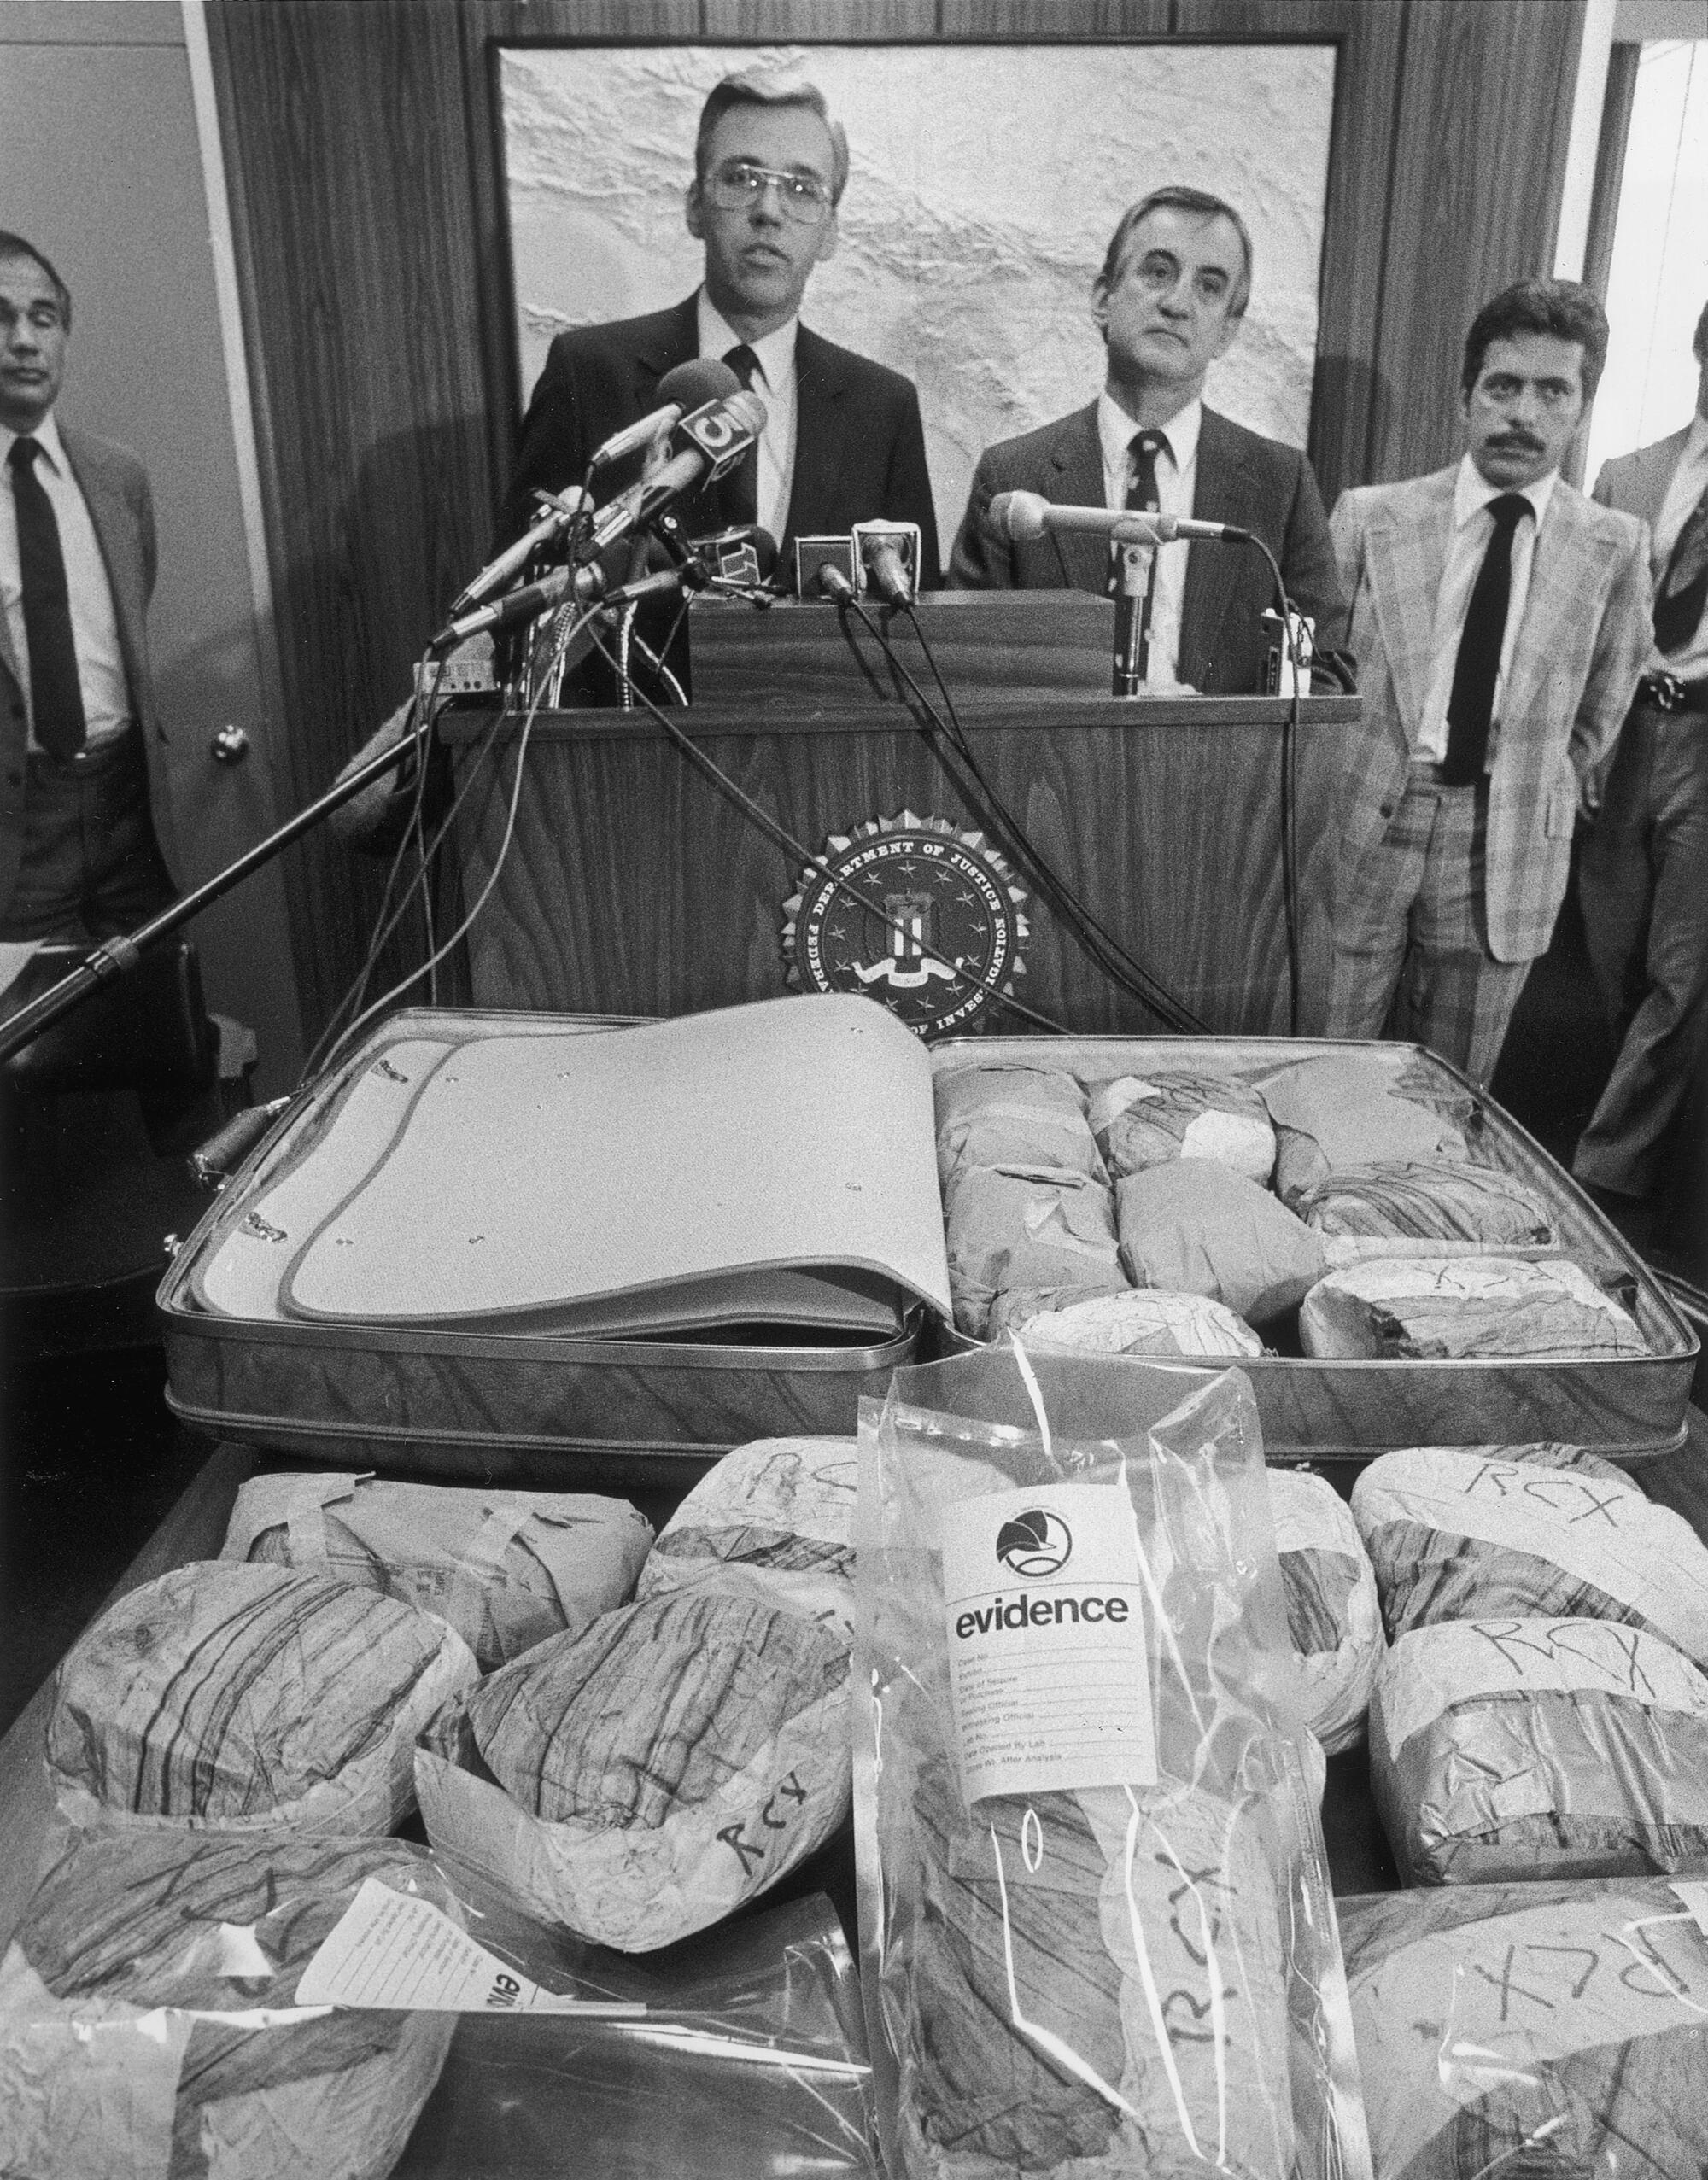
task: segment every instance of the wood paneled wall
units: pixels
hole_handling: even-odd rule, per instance
[[[407,690],[408,669],[455,590],[483,558],[515,441],[514,361],[491,50],[497,42],[1103,38],[1335,41],[1338,57],[1310,450],[1325,491],[1437,467],[1457,452],[1459,346],[1474,309],[1504,283],[1550,266],[1584,0],[214,0],[209,13],[249,337],[297,801],[319,791]],[[306,845],[292,869],[305,1010],[318,1026],[360,962],[379,883],[324,839]]]

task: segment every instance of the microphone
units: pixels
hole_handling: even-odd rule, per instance
[[[764,425],[764,405],[748,389],[740,389],[725,400],[707,402],[676,427],[689,441],[651,477],[636,484],[599,510],[593,521],[585,558],[588,564],[635,529],[646,525],[684,493],[720,474],[744,454]],[[561,570],[492,604],[453,619],[433,640],[432,648],[444,648],[483,630],[500,629],[556,607],[572,590],[578,603],[590,603],[600,595],[604,580],[596,569],[586,564],[575,570]]]
[[[1196,541],[1240,544],[1254,542],[1252,532],[1238,526],[1157,512],[1144,518],[1156,529],[1160,541]]]
[[[711,535],[688,539],[686,548],[707,580],[755,587],[772,576],[779,555],[775,540],[761,524],[737,525]]]
[[[432,649],[447,648],[483,631],[499,632],[557,607],[573,589],[579,597],[579,579],[588,571],[564,567],[554,570],[546,577],[507,593],[503,599],[453,617],[433,640]]]
[[[752,390],[738,384],[733,392],[704,402],[700,406],[683,415],[672,430],[670,445],[678,458],[691,451],[701,457],[705,467],[694,482],[708,484],[717,481],[739,464],[763,431],[768,417],[764,404]]]
[[[890,605],[900,607],[910,605],[917,593],[921,538],[917,524],[872,522],[855,523],[851,536],[859,558],[858,565],[868,586],[875,588]]]
[[[844,570],[833,560],[827,559],[820,563],[814,572],[819,590],[840,607],[854,603],[857,596],[854,587]]]
[[[990,503],[991,519],[998,530],[1015,541],[1029,541],[1052,533],[1089,533],[1124,542],[1153,545],[1190,540],[1235,543],[1252,542],[1250,532],[1237,527],[1163,513],[1056,504],[1032,491],[1016,490],[997,494]]]
[[[591,503],[581,487],[572,484],[559,495],[543,495],[553,502],[529,530],[483,568],[453,600],[451,610],[453,615],[481,602],[518,572],[537,546],[547,542],[573,523]]]
[[[588,465],[589,476],[657,441],[673,430],[688,411],[728,396],[740,389],[740,382],[734,371],[718,358],[696,359],[676,366],[661,378],[657,390],[664,399],[661,406],[640,419],[608,437],[594,451]]]

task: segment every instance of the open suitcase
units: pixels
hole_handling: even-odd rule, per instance
[[[951,1068],[1044,1061],[1086,1078],[1196,1067],[1244,1074],[1351,1047],[1281,1039],[976,1039],[924,1049],[882,1010],[858,999],[816,996],[627,1028],[553,1016],[425,1010],[401,1013],[282,1116],[186,1241],[161,1289],[173,1411],[208,1432],[341,1466],[378,1465],[498,1481],[640,1480],[763,1435],[853,1431],[861,1396],[883,1394],[895,1366],[966,1342],[951,1327],[935,1167],[932,1080]],[[1629,1463],[1678,1447],[1699,1346],[1675,1300],[1541,1147],[1454,1070],[1417,1048],[1388,1046],[1475,1106],[1483,1155],[1529,1181],[1553,1207],[1562,1247],[1632,1313],[1650,1351],[1645,1355],[1539,1360],[1328,1361],[1278,1353],[1245,1359],[1272,1458],[1362,1461],[1393,1445],[1562,1441]],[[539,1201],[521,1206],[523,1278],[495,1306],[471,1311],[446,1260],[470,1242],[465,1158],[371,1187],[390,1171],[370,1139],[341,1174],[333,1152],[360,1125],[354,1093],[369,1084],[415,1096],[407,1079],[430,1050],[442,1082],[505,1058],[505,1099],[517,1067],[543,1067],[539,1145],[453,1138],[536,1181]],[[667,1135],[637,1180],[632,1128],[616,1167],[585,1162],[579,1179],[550,1155],[552,1096],[590,1095],[573,1077],[617,1067],[622,1046],[641,1102],[665,1079]],[[653,1254],[614,1300],[580,1262],[541,1265],[567,1229],[662,1206],[682,1225],[653,1220]],[[706,1050],[757,1029],[725,1148],[747,1184],[681,1191],[705,1164],[715,1103],[694,1091]],[[376,1306],[320,1305],[278,1306],[313,1230],[322,1271],[368,1246]],[[755,1216],[769,1230],[736,1272],[762,1283],[711,1304],[694,1280],[715,1244],[739,1257]],[[342,1236],[338,1220],[356,1196],[377,1198],[371,1234]],[[802,1083],[837,1076],[816,1124],[801,1121]],[[424,1305],[408,1283],[424,1268],[451,1286]],[[282,1192],[331,1157],[307,1206]],[[711,1220],[696,1259],[691,1219]],[[783,1178],[774,1190],[763,1179],[774,1155]]]

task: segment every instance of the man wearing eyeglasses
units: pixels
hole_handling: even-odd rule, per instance
[[[554,340],[524,420],[519,457],[500,520],[500,539],[518,537],[533,517],[532,494],[580,483],[594,447],[658,406],[658,382],[674,367],[702,356],[725,359],[764,403],[768,421],[756,454],[686,511],[693,529],[757,521],[783,546],[798,535],[846,533],[856,521],[882,518],[919,524],[927,581],[938,571],[937,536],[916,391],[909,379],[814,334],[798,318],[811,270],[833,254],[838,241],[837,212],[849,169],[846,138],[814,85],[751,73],[726,77],[709,95],[699,121],[695,177],[686,194],[686,225],[704,248],[705,280],[696,294],[667,312],[565,332]],[[612,471],[613,489],[631,481],[629,470]]]
[[[1609,341],[1607,319],[1589,289],[1569,280],[1525,280],[1502,292],[1477,313],[1465,341],[1460,386],[1466,450],[1459,464],[1420,478],[1348,491],[1335,506],[1331,525],[1352,613],[1348,645],[1358,659],[1363,715],[1346,748],[1327,1035],[1417,1040],[1486,1083],[1533,960],[1547,950],[1567,883],[1571,845],[1580,809],[1594,809],[1600,780],[1631,701],[1649,639],[1647,536],[1637,519],[1588,501],[1558,473],[1596,390]]]

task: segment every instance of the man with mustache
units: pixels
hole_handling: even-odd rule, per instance
[[[1465,341],[1460,389],[1467,449],[1459,464],[1421,478],[1345,492],[1331,517],[1343,587],[1353,602],[1348,646],[1359,661],[1363,717],[1349,744],[1342,802],[1327,1035],[1417,1040],[1458,1065],[1478,1084],[1489,1079],[1531,961],[1547,949],[1567,881],[1571,838],[1580,809],[1594,809],[1602,769],[1625,717],[1648,642],[1647,536],[1636,518],[1597,506],[1562,481],[1558,470],[1593,396],[1606,354],[1607,319],[1593,295],[1576,282],[1530,279],[1502,291],[1477,314]]]
[[[1575,1153],[1574,1172],[1591,1188],[1615,1199],[1652,1200],[1665,1178],[1667,1159],[1708,1044],[1708,307],[1695,326],[1693,348],[1699,371],[1696,412],[1684,429],[1601,468],[1594,496],[1651,524],[1650,569],[1656,583],[1652,636],[1641,681],[1606,780],[1602,807],[1583,846],[1578,887],[1593,970],[1621,1048],[1612,1074]]]
[[[658,380],[677,365],[705,356],[726,360],[764,402],[768,420],[756,456],[711,490],[714,505],[690,515],[698,526],[757,521],[785,547],[798,535],[846,534],[856,521],[882,518],[919,524],[924,580],[938,580],[938,543],[916,390],[908,378],[812,333],[798,319],[810,272],[837,248],[839,207],[850,169],[846,137],[813,85],[750,72],[727,76],[709,94],[699,122],[694,178],[686,191],[686,225],[704,247],[704,282],[695,295],[663,313],[567,331],[554,338],[524,424],[518,459],[500,523],[501,541],[520,535],[534,517],[533,492],[580,484],[594,448],[658,406]],[[639,475],[640,457],[609,475],[611,489]]]

